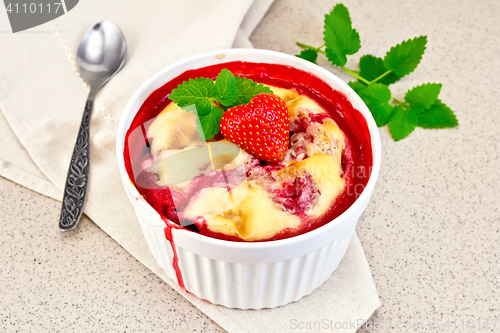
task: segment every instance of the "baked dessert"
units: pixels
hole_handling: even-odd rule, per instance
[[[131,148],[129,174],[133,174],[134,183],[146,200],[165,218],[192,231],[216,238],[235,241],[267,241],[295,236],[316,228],[326,223],[347,208],[361,192],[352,194],[348,191],[359,184],[366,184],[369,174],[367,169],[364,176],[350,174],[357,162],[363,167],[372,161],[356,161],[358,155],[352,148],[349,138],[326,109],[316,100],[316,96],[294,86],[286,87],[275,85],[267,80],[253,79],[265,83],[286,105],[289,118],[289,141],[283,159],[275,161],[263,161],[219,135],[208,141],[200,137],[195,113],[178,107],[174,102],[155,104],[157,114],[145,121],[133,131],[129,131],[127,139]],[[345,99],[336,102],[336,111],[346,112],[349,105]],[[241,63],[225,64],[235,72],[241,71]],[[130,144],[131,140],[146,144]],[[355,138],[356,144],[363,138]]]

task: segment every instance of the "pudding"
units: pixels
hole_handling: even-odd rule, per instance
[[[185,72],[153,93],[142,105],[126,135],[125,164],[130,178],[144,199],[165,219],[194,232],[210,237],[232,241],[267,241],[288,238],[302,234],[326,224],[347,209],[361,193],[368,181],[371,172],[372,158],[367,126],[362,116],[351,105],[344,95],[328,87],[320,80],[308,73],[282,65],[241,62],[230,62],[222,65],[211,66]],[[222,68],[227,68],[236,75],[243,76],[268,86],[286,105],[289,117],[289,142],[283,159],[272,163],[260,160],[219,134],[207,141],[199,134],[197,112],[180,108],[167,98],[172,89],[189,78],[202,77],[215,78]]]
[[[213,51],[183,59],[160,70],[139,87],[126,105],[117,130],[116,151],[119,170],[126,194],[135,210],[138,223],[153,257],[173,282],[197,297],[231,308],[248,309],[274,308],[298,300],[323,284],[337,268],[348,248],[358,220],[369,202],[375,186],[381,163],[381,147],[378,129],[369,109],[347,84],[330,72],[314,64],[290,55],[266,50],[248,49],[230,49]],[[212,164],[206,166],[204,177],[194,176],[195,168],[167,168],[168,166],[197,165],[203,168],[202,161],[212,152],[213,169],[218,170],[223,166],[229,170],[233,162],[238,164],[239,148],[226,150],[232,146],[219,135],[207,143],[203,140],[182,154],[163,153],[165,172],[157,170],[158,164],[151,149],[166,150],[182,149],[177,146],[193,140],[191,136],[180,137],[153,148],[153,141],[149,141],[148,132],[152,124],[171,102],[168,97],[172,90],[191,78],[204,77],[214,79],[225,67],[237,76],[242,76],[267,85],[295,91],[301,96],[310,98],[328,114],[343,135],[345,146],[341,155],[341,177],[345,183],[342,191],[323,215],[310,224],[300,223],[305,229],[291,233],[289,229],[261,241],[248,241],[203,227],[199,228],[196,223],[185,225],[176,208],[176,199],[169,187],[188,181],[202,189],[218,182],[239,184],[243,173],[233,172],[231,180],[218,171],[211,176]],[[273,205],[278,204],[275,199],[282,198],[281,205],[298,216],[303,212],[310,213],[309,198],[321,199],[311,185],[312,177],[300,175],[298,166],[293,172],[283,174],[283,179],[299,176],[302,188],[309,189],[297,195],[283,187],[274,196]],[[305,136],[289,142],[296,145],[296,154],[284,158],[292,158],[291,163],[302,163],[308,159],[299,160],[300,151],[329,150],[316,141],[316,146]],[[274,172],[271,163],[254,163],[265,171]],[[236,186],[231,188],[233,200],[238,200]],[[321,135],[321,130],[317,128],[313,132]],[[184,123],[173,120],[179,127]],[[292,126],[289,131],[300,132]],[[262,207],[255,207],[258,214]]]

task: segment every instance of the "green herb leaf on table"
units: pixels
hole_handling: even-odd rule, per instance
[[[425,36],[422,36],[405,41],[391,48],[387,53],[384,59],[384,61],[386,68],[392,70],[397,75],[401,77],[410,73],[413,72],[420,62],[426,47],[427,37]]]
[[[252,98],[257,95],[263,93],[273,93],[271,89],[263,84],[259,84],[250,79],[244,78],[246,77],[241,77],[237,76],[236,78],[238,90],[238,95],[235,103],[231,105],[231,107],[245,104],[249,103]]]
[[[411,105],[411,106],[418,114],[428,109],[437,101],[442,85],[434,83],[428,83],[415,87],[407,92],[405,96],[405,101]]]
[[[391,93],[387,86],[396,82],[404,76],[413,72],[419,64],[426,49],[427,37],[422,36],[407,40],[393,47],[388,51],[383,59],[369,54],[359,58],[359,71],[343,67],[347,62],[347,55],[355,54],[361,47],[359,35],[352,25],[348,9],[342,4],[337,4],[330,13],[326,14],[324,21],[324,45],[317,47],[298,42],[295,43],[304,50],[297,56],[312,62],[316,62],[318,53],[323,53],[333,64],[354,77],[359,81],[348,82],[350,86],[358,93],[370,110],[376,122],[379,127],[388,123],[390,133],[396,141],[400,140],[410,134],[416,126],[427,128],[440,128],[457,126],[458,122],[452,110],[438,100],[442,84],[423,84],[408,91],[403,102],[391,97]]]
[[[316,58],[317,60],[318,52],[314,49],[309,49],[311,48],[300,51],[300,54],[296,55],[298,57],[309,61],[313,63],[316,63]]]
[[[351,81],[347,83],[358,95],[359,93],[359,91],[365,87],[367,86],[359,81]]]
[[[376,79],[385,74],[386,74],[376,82],[388,85],[394,83],[401,78],[394,73],[386,68],[383,59],[370,55],[365,55],[360,58],[359,65],[360,71],[359,75],[369,81],[372,81]],[[386,73],[389,71],[390,71],[387,75]]]
[[[391,90],[385,85],[378,83],[367,85],[362,84],[358,81],[353,81],[348,83],[363,100],[371,112],[376,122],[377,126],[381,127],[387,124],[391,116],[394,107],[389,103],[391,99]]]
[[[405,109],[403,106],[399,105],[394,107],[393,113],[388,123],[390,133],[395,141],[399,141],[409,135],[415,128],[417,126],[418,118],[414,110],[410,109]]]
[[[238,96],[238,85],[235,77],[230,70],[223,68],[219,74],[215,82],[215,94],[214,98],[219,101],[224,107],[228,107],[232,105],[236,100]]]
[[[334,65],[343,66],[347,63],[347,59],[346,55],[351,55],[356,53],[361,46],[358,32],[353,28],[348,10],[343,4],[337,4],[330,13],[325,15],[324,24],[324,39],[326,47],[326,56]]]
[[[456,117],[451,109],[439,100],[437,100],[428,110],[418,115],[418,119],[417,126],[430,129],[432,128],[436,129],[439,128],[454,127],[458,125]]]

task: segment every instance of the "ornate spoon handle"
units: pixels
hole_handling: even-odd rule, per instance
[[[89,169],[90,145],[89,131],[90,119],[93,103],[93,99],[89,98],[86,103],[78,135],[73,152],[68,172],[65,186],[59,223],[59,228],[63,231],[68,231],[75,228],[82,214],[87,194]]]

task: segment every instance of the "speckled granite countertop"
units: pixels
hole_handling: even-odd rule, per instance
[[[492,331],[496,319],[500,319],[499,266],[500,242],[500,156],[499,136],[500,60],[500,3],[496,1],[385,1],[344,1],[351,13],[353,24],[360,34],[362,43],[360,55],[368,53],[381,56],[396,43],[423,34],[428,36],[427,50],[421,64],[414,73],[392,86],[393,94],[402,98],[407,88],[427,82],[444,83],[440,97],[456,112],[460,124],[459,128],[446,130],[417,130],[401,142],[393,142],[386,128],[381,128],[383,159],[380,177],[371,202],[358,224],[357,231],[366,253],[383,305],[369,320],[373,328],[361,328],[358,332],[401,331],[381,329],[380,323],[421,322],[426,325],[439,322],[441,332],[447,320],[453,332],[478,332],[479,319],[482,331]],[[44,332],[59,331],[88,332],[92,331],[161,332],[222,332],[218,326],[154,275],[85,217],[76,231],[61,234],[57,228],[60,204],[0,177],[0,328],[2,332],[29,331]],[[299,51],[293,42],[300,41],[314,45],[322,44],[322,16],[334,6],[332,1],[276,0],[252,37],[255,47],[295,54]],[[320,63],[344,79],[350,79],[320,59]],[[474,320],[475,328],[467,329],[468,319]],[[418,331],[430,330],[427,325]],[[494,330],[500,331],[500,322]]]

